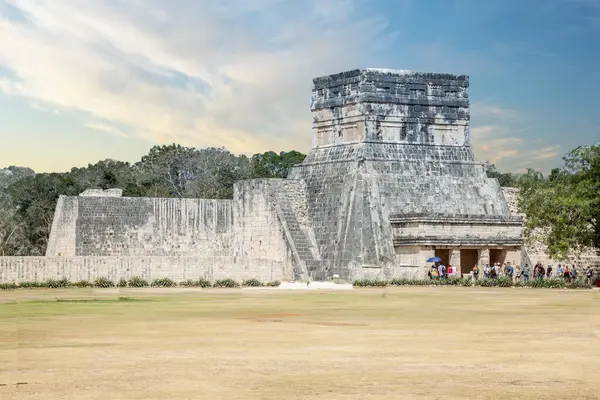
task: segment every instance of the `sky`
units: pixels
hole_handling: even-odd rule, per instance
[[[197,147],[225,147],[236,154],[296,150],[308,152],[311,142],[310,94],[312,78],[357,68],[376,67],[470,75],[472,143],[478,160],[495,163],[502,172],[521,172],[531,167],[545,172],[562,164],[561,157],[573,147],[600,141],[600,0],[205,0],[0,0],[0,168],[11,165],[28,166],[39,172],[61,172],[109,158],[135,163],[154,145],[175,143]]]

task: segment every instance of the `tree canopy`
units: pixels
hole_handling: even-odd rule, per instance
[[[211,148],[199,149],[172,144],[153,147],[140,161],[132,165],[126,162],[107,160],[82,168],[74,168],[66,173],[47,173],[35,174],[32,170],[13,167],[0,171],[0,255],[44,255],[57,200],[60,195],[75,196],[87,189],[98,189],[119,188],[123,190],[123,195],[131,197],[175,197],[224,199],[233,197],[233,185],[237,180],[257,178],[285,178],[292,167],[304,159],[305,155],[297,151],[256,154],[249,158],[243,155],[234,155],[224,148]]]
[[[600,145],[579,146],[563,157],[565,167],[553,169],[547,178],[541,173],[531,169],[519,178],[518,183],[520,190],[518,198],[518,207],[526,216],[525,237],[528,242],[538,241],[546,245],[550,256],[560,261],[572,254],[576,254],[593,248],[600,249]]]
[[[498,181],[501,187],[513,187],[517,186],[518,176],[517,174],[509,173],[503,173],[497,170],[495,164],[487,163],[485,165],[486,174],[488,178],[496,178]]]

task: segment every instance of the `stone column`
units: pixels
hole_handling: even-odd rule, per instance
[[[461,260],[460,253],[460,249],[451,249],[450,252],[450,264],[452,265],[460,271],[460,266]]]
[[[519,248],[510,248],[507,253],[506,260],[506,262],[510,262],[513,266],[518,265],[520,265],[522,257],[521,254],[521,249]]]
[[[485,264],[489,264],[490,258],[490,256],[489,249],[485,248],[487,249],[482,249],[478,251],[478,252],[479,259],[478,264],[481,271],[485,265]]]
[[[432,263],[427,263],[426,260],[435,256],[435,251],[432,247],[428,248],[426,247],[422,247],[419,256],[419,264],[416,265],[422,265],[421,269],[420,269],[415,278],[420,279],[429,279],[427,274],[430,268]]]

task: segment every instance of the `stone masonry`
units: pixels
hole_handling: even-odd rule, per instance
[[[521,218],[512,216],[497,180],[487,178],[482,164],[476,160],[471,147],[468,89],[469,77],[446,74],[421,73],[399,70],[366,69],[351,71],[314,79],[312,100],[313,122],[313,148],[303,164],[293,169],[289,178],[306,181],[309,211],[322,260],[308,274],[319,279],[327,279],[334,275],[346,278],[369,276],[423,276],[425,261],[429,256],[437,255],[467,272],[476,264],[482,264],[490,250],[495,261],[504,261],[505,257],[520,259],[521,233]]]
[[[116,277],[147,265],[145,277],[215,275],[209,264],[213,262],[228,274],[262,279],[309,280],[354,279],[362,277],[425,277],[427,258],[436,255],[466,274],[475,264],[482,265],[487,262],[520,261],[522,218],[512,214],[497,180],[487,178],[482,164],[476,160],[471,145],[468,88],[468,76],[379,69],[362,69],[316,78],[313,82],[312,103],[313,125],[312,148],[304,162],[291,170],[288,179],[261,179],[236,182],[232,200],[123,198],[119,190],[89,190],[76,197],[61,197],[58,202],[45,260],[0,260],[0,264],[16,281],[44,268],[56,274],[85,276],[86,265]],[[62,270],[55,267],[58,259],[65,266]]]

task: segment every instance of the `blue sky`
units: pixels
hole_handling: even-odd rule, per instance
[[[311,143],[310,90],[313,77],[361,67],[377,67],[466,74],[471,75],[472,127],[473,143],[478,160],[494,162],[503,170],[516,172],[531,167],[545,171],[560,164],[562,155],[575,146],[600,141],[600,0],[252,0],[171,0],[60,0],[0,0],[0,166],[27,165],[40,172],[64,170],[109,158],[135,162],[155,144],[175,142],[195,147],[224,146],[236,153],[290,150],[308,151]]]

